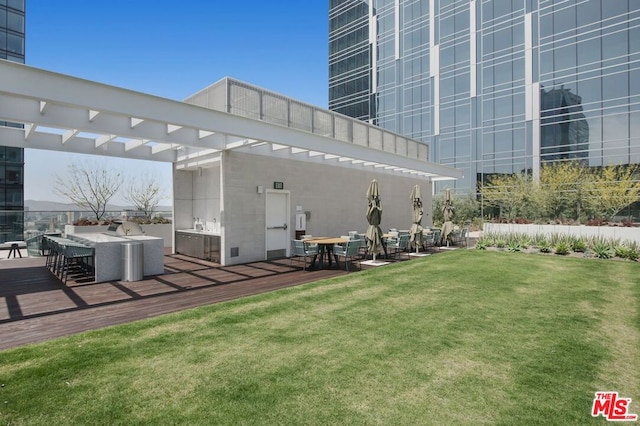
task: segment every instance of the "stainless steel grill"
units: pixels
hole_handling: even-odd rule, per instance
[[[107,231],[108,233],[118,235],[128,236],[143,235],[144,233],[141,227],[137,222],[127,221],[118,221],[120,220],[112,222]]]

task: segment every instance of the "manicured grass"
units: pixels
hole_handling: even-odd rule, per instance
[[[595,391],[618,391],[622,397],[632,398],[631,412],[640,413],[640,263],[459,250],[237,301],[215,305],[12,350],[0,351],[0,424],[56,425],[85,424],[268,424],[346,424],[350,425],[431,424],[580,424],[604,422],[589,415]]]

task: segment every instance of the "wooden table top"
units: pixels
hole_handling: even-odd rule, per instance
[[[315,238],[306,239],[305,242],[323,245],[329,245],[346,243],[350,240],[346,238],[336,237],[313,237]]]

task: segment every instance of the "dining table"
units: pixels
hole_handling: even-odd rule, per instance
[[[312,238],[305,239],[305,243],[313,244],[317,244],[319,249],[317,255],[313,259],[311,263],[311,268],[315,267],[316,258],[319,258],[319,268],[324,269],[325,265],[324,258],[327,257],[328,268],[331,268],[332,264],[333,247],[337,244],[343,244],[349,242],[349,238],[337,237],[314,237]],[[339,262],[336,257],[336,267],[339,268]]]

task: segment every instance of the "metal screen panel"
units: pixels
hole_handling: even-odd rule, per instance
[[[350,125],[351,121],[336,115],[334,118],[335,133],[334,138],[347,142],[352,142],[352,136],[350,130],[351,126]]]
[[[364,146],[368,146],[368,129],[366,125],[357,123],[358,122],[353,122],[353,143],[359,145]]]
[[[410,158],[417,159],[418,157],[418,143],[412,140],[408,140],[410,141],[407,141],[407,156]]]
[[[264,93],[262,97],[263,111],[263,120],[272,123],[284,126],[288,126],[288,101],[286,98],[268,93]]]
[[[407,140],[404,138],[400,137],[396,137],[396,154],[403,156],[407,156]]]
[[[233,114],[255,119],[260,119],[260,94],[258,89],[253,88],[238,84],[237,82],[231,82],[230,87],[230,95],[229,104],[230,108],[229,112]]]
[[[320,135],[324,136],[333,137],[332,114],[326,111],[314,109],[314,118],[313,125],[314,127],[313,132]]]
[[[378,129],[372,127],[370,128],[369,129],[369,147],[374,149],[381,150],[383,149],[382,144],[382,131]]]
[[[290,106],[290,127],[305,131],[312,132],[312,107],[296,102],[291,101]]]

